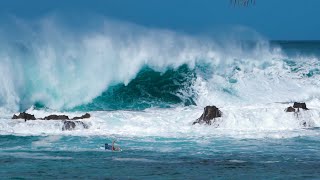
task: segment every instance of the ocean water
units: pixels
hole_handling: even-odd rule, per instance
[[[50,179],[205,179],[320,179],[320,80],[320,41],[271,41],[255,36],[253,40],[219,39],[193,36],[165,30],[147,29],[139,26],[106,21],[99,29],[74,32],[50,19],[33,25],[18,25],[0,30],[0,165],[1,179],[27,179],[31,178]],[[78,126],[72,131],[62,131],[63,121],[37,121],[11,120],[12,115],[20,111],[26,111],[40,118],[52,114],[66,114],[72,117],[89,112],[92,118],[83,120],[90,128],[86,129]],[[213,125],[192,125],[207,105],[215,105],[224,113]],[[295,102],[305,102],[310,110],[297,113],[287,113],[283,110]],[[112,152],[104,150],[104,144],[117,140],[116,145],[122,148],[122,152]]]

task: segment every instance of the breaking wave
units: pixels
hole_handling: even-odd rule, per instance
[[[213,104],[220,106],[235,104],[266,103],[279,102],[304,101],[320,98],[320,93],[316,90],[319,86],[320,63],[317,55],[306,55],[286,53],[286,49],[280,48],[284,43],[270,43],[254,33],[250,40],[244,41],[233,38],[216,39],[211,37],[193,36],[166,30],[148,29],[136,25],[108,20],[103,20],[98,26],[85,28],[75,32],[55,18],[45,18],[36,22],[29,23],[18,19],[12,24],[2,28],[0,32],[0,83],[0,106],[4,109],[11,111],[25,110],[34,105],[39,108],[45,107],[57,110],[78,110],[83,111],[128,109],[133,110],[139,110],[154,107],[169,107],[195,105],[202,106]],[[244,32],[236,31],[237,36],[241,36]]]

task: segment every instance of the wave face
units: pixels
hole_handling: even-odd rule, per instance
[[[163,73],[155,71],[148,67],[143,68],[132,81],[131,81],[126,85],[122,84],[118,84],[110,87],[90,103],[76,107],[74,110],[88,111],[101,110],[115,110],[119,109],[138,110],[154,107],[171,107],[176,104],[187,105],[196,105],[194,101],[195,95],[192,86],[195,80],[195,72],[189,69],[186,65],[183,65],[178,68],[168,70]]]
[[[19,20],[12,24],[2,28],[0,32],[0,83],[0,105],[2,109],[13,111],[24,110],[34,105],[39,108],[44,107],[57,110],[93,111],[98,110],[140,110],[153,107],[169,107],[195,105],[202,106],[213,104],[220,106],[234,105],[300,101],[309,101],[320,98],[320,94],[318,90],[319,84],[320,65],[318,48],[319,42],[272,42],[271,44],[254,33],[251,41],[241,41],[234,37],[219,39],[192,36],[164,30],[148,29],[134,25],[105,20],[99,25],[75,31],[54,18],[47,18],[32,23]]]

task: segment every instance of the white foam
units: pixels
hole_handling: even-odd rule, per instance
[[[51,18],[45,18],[35,25],[18,22],[16,26],[2,30],[0,47],[5,50],[0,50],[0,134],[39,135],[93,135],[124,136],[199,137],[203,136],[262,137],[280,138],[314,134],[319,132],[305,130],[302,125],[305,121],[309,127],[319,127],[320,94],[318,88],[320,84],[319,75],[305,77],[309,71],[320,66],[319,59],[315,57],[298,57],[290,59],[297,64],[292,67],[283,60],[290,58],[281,52],[279,48],[271,49],[266,41],[258,39],[257,46],[247,50],[235,42],[218,44],[213,40],[204,40],[204,38],[194,37],[165,30],[149,29],[124,23],[114,22],[106,20],[102,26],[82,32],[71,31]],[[83,115],[79,112],[60,112],[59,109],[68,108],[88,102],[102,93],[109,85],[120,82],[128,83],[145,64],[159,71],[164,71],[169,67],[178,67],[183,64],[187,64],[193,69],[196,63],[208,65],[205,71],[196,68],[197,78],[193,86],[195,92],[197,107],[179,107],[168,109],[150,109],[143,111],[121,111],[91,112],[92,118],[83,121],[90,125],[89,129],[80,128],[73,131],[62,131],[62,121],[35,121],[11,120],[12,112],[17,112],[21,106],[27,107],[39,101],[56,110],[42,110],[38,111],[31,108],[27,112],[34,114],[38,117],[43,117],[52,114],[67,114],[69,117]],[[223,117],[217,119],[219,127],[198,125],[192,126],[192,122],[201,115],[203,107],[207,105],[217,105],[223,112]],[[290,105],[275,102],[292,102],[295,101],[306,101],[311,110],[304,112],[297,118],[291,113],[285,113],[283,109]],[[20,42],[8,38],[12,29],[18,29]],[[49,145],[44,142],[38,142],[38,145]],[[297,68],[295,72],[290,68]]]
[[[266,137],[277,138],[284,138],[302,136],[319,135],[319,131],[311,130],[307,128],[320,127],[320,107],[313,106],[309,111],[301,111],[298,117],[293,113],[287,113],[283,111],[289,104],[274,103],[270,104],[251,106],[232,106],[220,107],[224,117],[215,119],[219,122],[215,126],[199,125],[192,125],[192,122],[202,114],[203,109],[199,107],[181,107],[166,109],[148,109],[144,111],[105,111],[91,112],[92,118],[83,121],[90,125],[88,130],[82,128],[71,131],[62,131],[62,121],[45,121],[41,120],[31,121],[4,119],[0,119],[0,134],[37,135],[50,135],[49,137],[39,142],[35,142],[34,145],[45,146],[58,139],[60,135],[87,136],[96,136],[94,135],[113,137],[148,137],[153,136],[177,138],[194,137],[213,137],[228,136],[236,138],[262,138]],[[46,112],[35,110],[28,110],[37,117],[40,114],[46,114]],[[164,147],[163,151],[174,151],[174,149],[166,149]],[[306,121],[307,127],[303,126]],[[310,104],[318,104],[314,102]],[[69,114],[77,114],[76,112]]]
[[[61,136],[47,136],[49,137],[41,138],[40,140],[32,142],[32,146],[37,147],[48,147],[52,146],[53,143],[56,142],[61,139]]]
[[[0,50],[0,81],[2,85],[0,89],[0,106],[4,106],[13,111],[17,111],[21,105],[24,109],[37,102],[41,102],[50,108],[57,109],[70,108],[90,101],[98,96],[112,84],[124,82],[126,84],[132,80],[145,64],[159,71],[164,71],[169,67],[177,68],[183,64],[187,64],[192,68],[198,63],[207,63],[214,67],[214,75],[224,74],[237,63],[243,70],[261,67],[263,63],[282,58],[280,51],[270,50],[267,41],[257,37],[257,46],[250,49],[245,49],[235,41],[223,41],[218,44],[211,38],[195,37],[166,30],[150,29],[126,23],[106,20],[100,26],[80,32],[70,30],[59,22],[58,18],[49,17],[33,23],[20,20],[12,27],[4,28],[0,36],[2,40],[0,44],[1,49],[9,49],[8,51]],[[10,40],[12,28],[18,31],[20,41],[16,42],[16,38]]]
[[[196,101],[198,106],[205,106],[209,104],[214,104],[220,106],[226,106],[234,104],[251,105],[279,102],[310,101],[314,99],[320,99],[320,94],[318,90],[320,74],[315,74],[311,77],[307,77],[306,74],[313,69],[320,68],[320,60],[316,58],[294,59],[293,61],[297,64],[293,67],[291,67],[285,63],[284,59],[289,57],[283,57],[279,59],[271,59],[264,61],[253,60],[253,63],[249,62],[252,60],[241,60],[233,62],[230,67],[226,67],[222,68],[223,72],[209,73],[205,79],[201,76],[199,76],[194,84],[194,89],[196,90],[198,99]],[[290,68],[297,68],[298,70],[293,72]],[[237,82],[235,83],[230,83],[230,79]],[[242,70],[234,70],[235,66]],[[212,71],[219,70],[220,69],[215,69]],[[266,63],[269,65],[262,65]]]
[[[279,161],[260,161],[260,163],[265,164],[271,164],[281,162]]]
[[[158,163],[161,161],[158,161],[144,158],[112,158],[112,160],[117,161],[136,161],[146,163],[156,163],[154,162]]]
[[[50,156],[43,153],[37,153],[31,152],[33,153],[23,152],[0,152],[0,155],[5,156],[10,156],[18,158],[35,159],[40,159],[51,160],[55,160],[59,159],[57,160],[66,159],[73,159],[70,157],[54,156]]]

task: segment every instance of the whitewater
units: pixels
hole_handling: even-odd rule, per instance
[[[319,171],[314,169],[320,160],[319,150],[320,120],[320,59],[320,42],[269,41],[252,30],[241,27],[221,37],[185,34],[168,30],[147,28],[132,24],[109,20],[105,20],[95,28],[89,27],[77,31],[53,18],[46,18],[36,22],[27,22],[18,19],[12,24],[0,28],[0,160],[8,165],[0,173],[10,177],[18,171],[26,177],[37,175],[44,178],[57,177],[63,178],[82,177],[100,178],[105,177],[127,178],[134,177],[148,178],[179,177],[197,178],[197,172],[205,178],[220,177],[236,178],[236,174],[247,168],[248,173],[240,174],[242,178],[254,177],[265,178],[271,175],[282,179],[295,167],[299,176],[308,173],[312,179],[319,177]],[[91,113],[91,118],[83,120],[90,128],[77,127],[71,131],[62,131],[63,121],[37,121],[11,120],[12,114],[23,111],[42,117],[52,114],[66,114],[70,117],[80,116],[85,112]],[[191,125],[200,116],[207,105],[215,105],[223,112],[222,118],[217,118],[215,125]],[[124,152],[114,154],[104,152],[103,144],[116,139]],[[285,112],[285,108],[292,106],[294,102],[305,102],[310,110],[302,111],[298,114]],[[76,174],[69,170],[60,175],[58,167],[59,161],[65,169],[74,169]],[[14,160],[21,160],[21,169],[14,168]],[[30,167],[26,164],[30,158],[34,160]],[[242,40],[242,35],[248,33],[250,37]],[[114,163],[115,167],[106,164],[104,160]],[[42,163],[54,168],[39,167]],[[76,171],[76,169],[85,169],[87,173]],[[164,172],[163,176],[157,174],[158,170]],[[117,168],[123,169],[126,173],[120,173]],[[264,174],[255,173],[267,170]],[[106,173],[105,168],[111,168]]]

